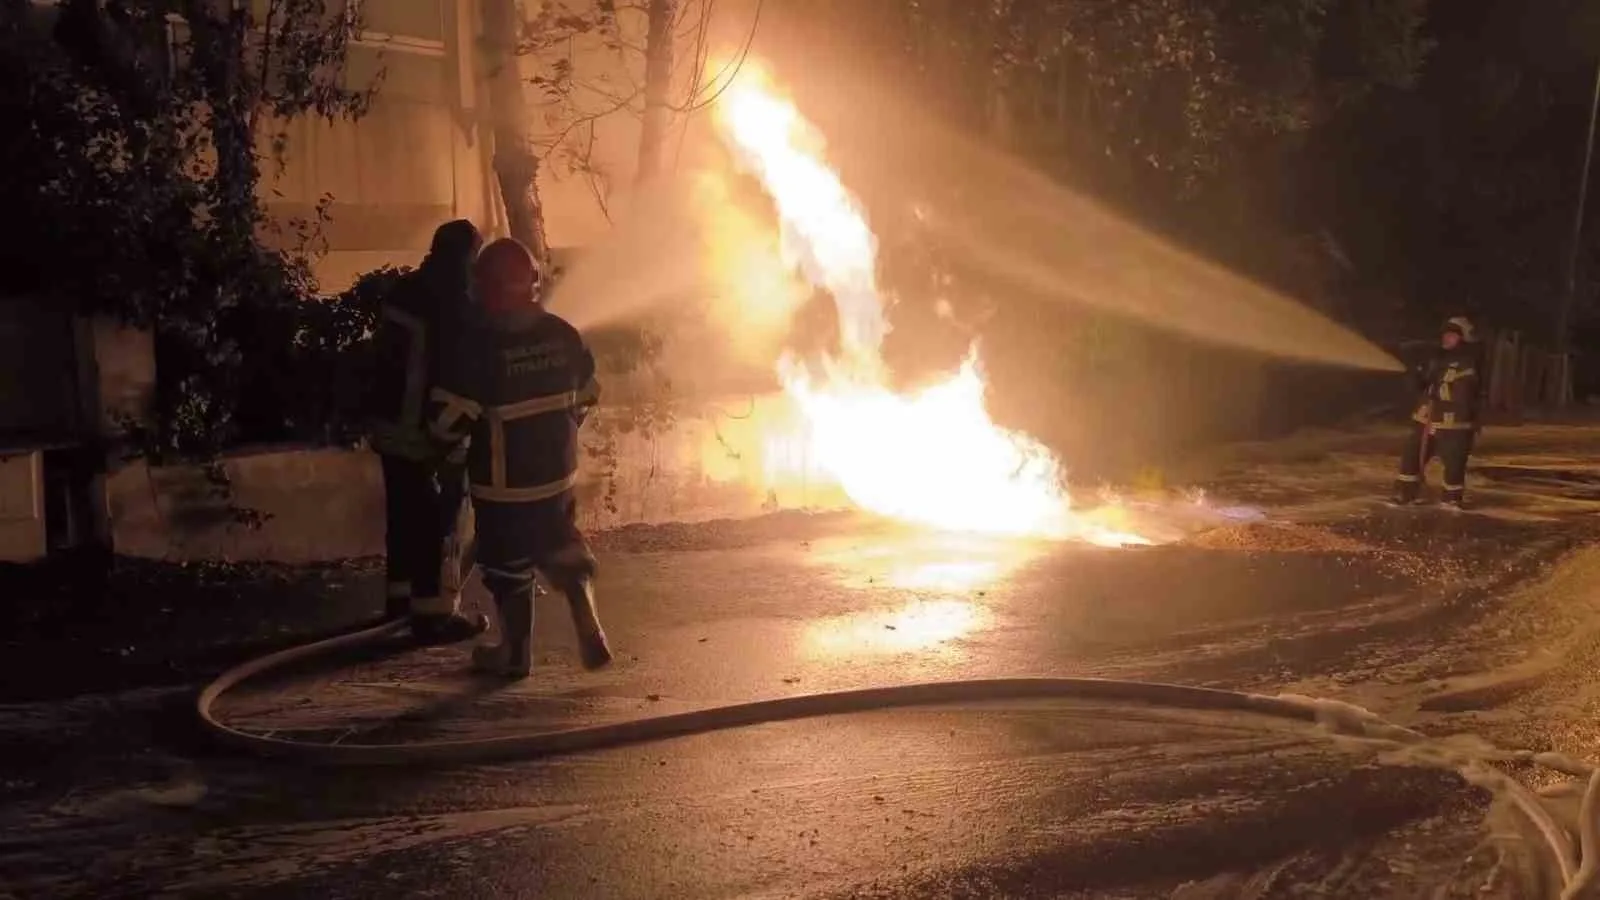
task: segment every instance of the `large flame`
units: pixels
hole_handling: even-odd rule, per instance
[[[839,314],[841,356],[806,363],[787,356],[778,371],[788,394],[800,408],[806,423],[806,455],[860,508],[894,518],[946,529],[1085,540],[1111,546],[1150,543],[1095,514],[1075,514],[1058,460],[1038,442],[995,425],[987,413],[977,351],[973,348],[957,373],[943,381],[907,395],[890,389],[880,350],[888,325],[876,275],[876,240],[857,201],[823,159],[821,138],[763,73],[747,68],[722,96],[715,113],[719,131],[743,167],[759,179],[777,209],[784,259],[834,298]]]

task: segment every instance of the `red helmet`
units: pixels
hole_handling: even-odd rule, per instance
[[[479,294],[485,306],[490,309],[510,309],[536,302],[541,276],[539,265],[528,248],[515,239],[503,238],[489,243],[478,256],[475,263],[474,272]]]

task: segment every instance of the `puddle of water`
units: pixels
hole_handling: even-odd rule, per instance
[[[927,532],[908,532],[874,536],[869,539],[840,539],[816,546],[810,560],[840,585],[857,590],[885,589],[917,592],[927,595],[962,598],[997,586],[1026,565],[1044,556],[1053,545],[1047,542]]]

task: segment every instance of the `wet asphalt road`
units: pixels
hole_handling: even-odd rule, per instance
[[[1483,849],[1485,800],[1448,773],[1386,766],[1293,724],[1233,716],[1050,701],[892,711],[770,725],[544,761],[427,772],[311,772],[222,756],[199,745],[185,726],[186,692],[161,689],[34,710],[36,785],[7,815],[0,868],[15,873],[16,896],[635,897],[852,896],[1275,896],[1295,884],[1332,896],[1405,896],[1444,885],[1472,895],[1495,867]],[[730,525],[643,532],[609,546],[602,580],[604,612],[621,660],[603,674],[577,670],[566,613],[546,600],[540,608],[539,670],[530,682],[498,690],[463,675],[464,648],[441,648],[319,673],[244,695],[227,710],[237,724],[283,736],[361,743],[488,736],[605,721],[797,693],[940,679],[1026,675],[1092,675],[1336,696],[1397,713],[1489,661],[1473,642],[1496,612],[1488,598],[1544,576],[1576,543],[1563,529],[1479,520],[1367,516],[1331,528],[1226,529],[1184,545],[1122,550],[933,536],[832,518],[768,529]],[[1493,547],[1501,561],[1472,573],[1450,565]],[[1450,554],[1403,552],[1437,544]],[[15,712],[0,734],[20,733]]]

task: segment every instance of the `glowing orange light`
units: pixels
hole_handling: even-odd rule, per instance
[[[823,158],[821,138],[763,73],[748,65],[717,104],[718,131],[744,168],[759,179],[778,211],[783,260],[836,300],[840,323],[840,355],[806,363],[788,356],[779,362],[779,374],[788,395],[802,410],[808,463],[832,479],[857,507],[893,518],[950,530],[1080,539],[1107,546],[1151,543],[1141,536],[1120,529],[1103,516],[1075,513],[1058,460],[1043,446],[1029,437],[996,426],[986,411],[978,355],[974,347],[957,372],[941,382],[909,394],[890,389],[880,351],[888,325],[876,275],[876,240],[857,202]]]

